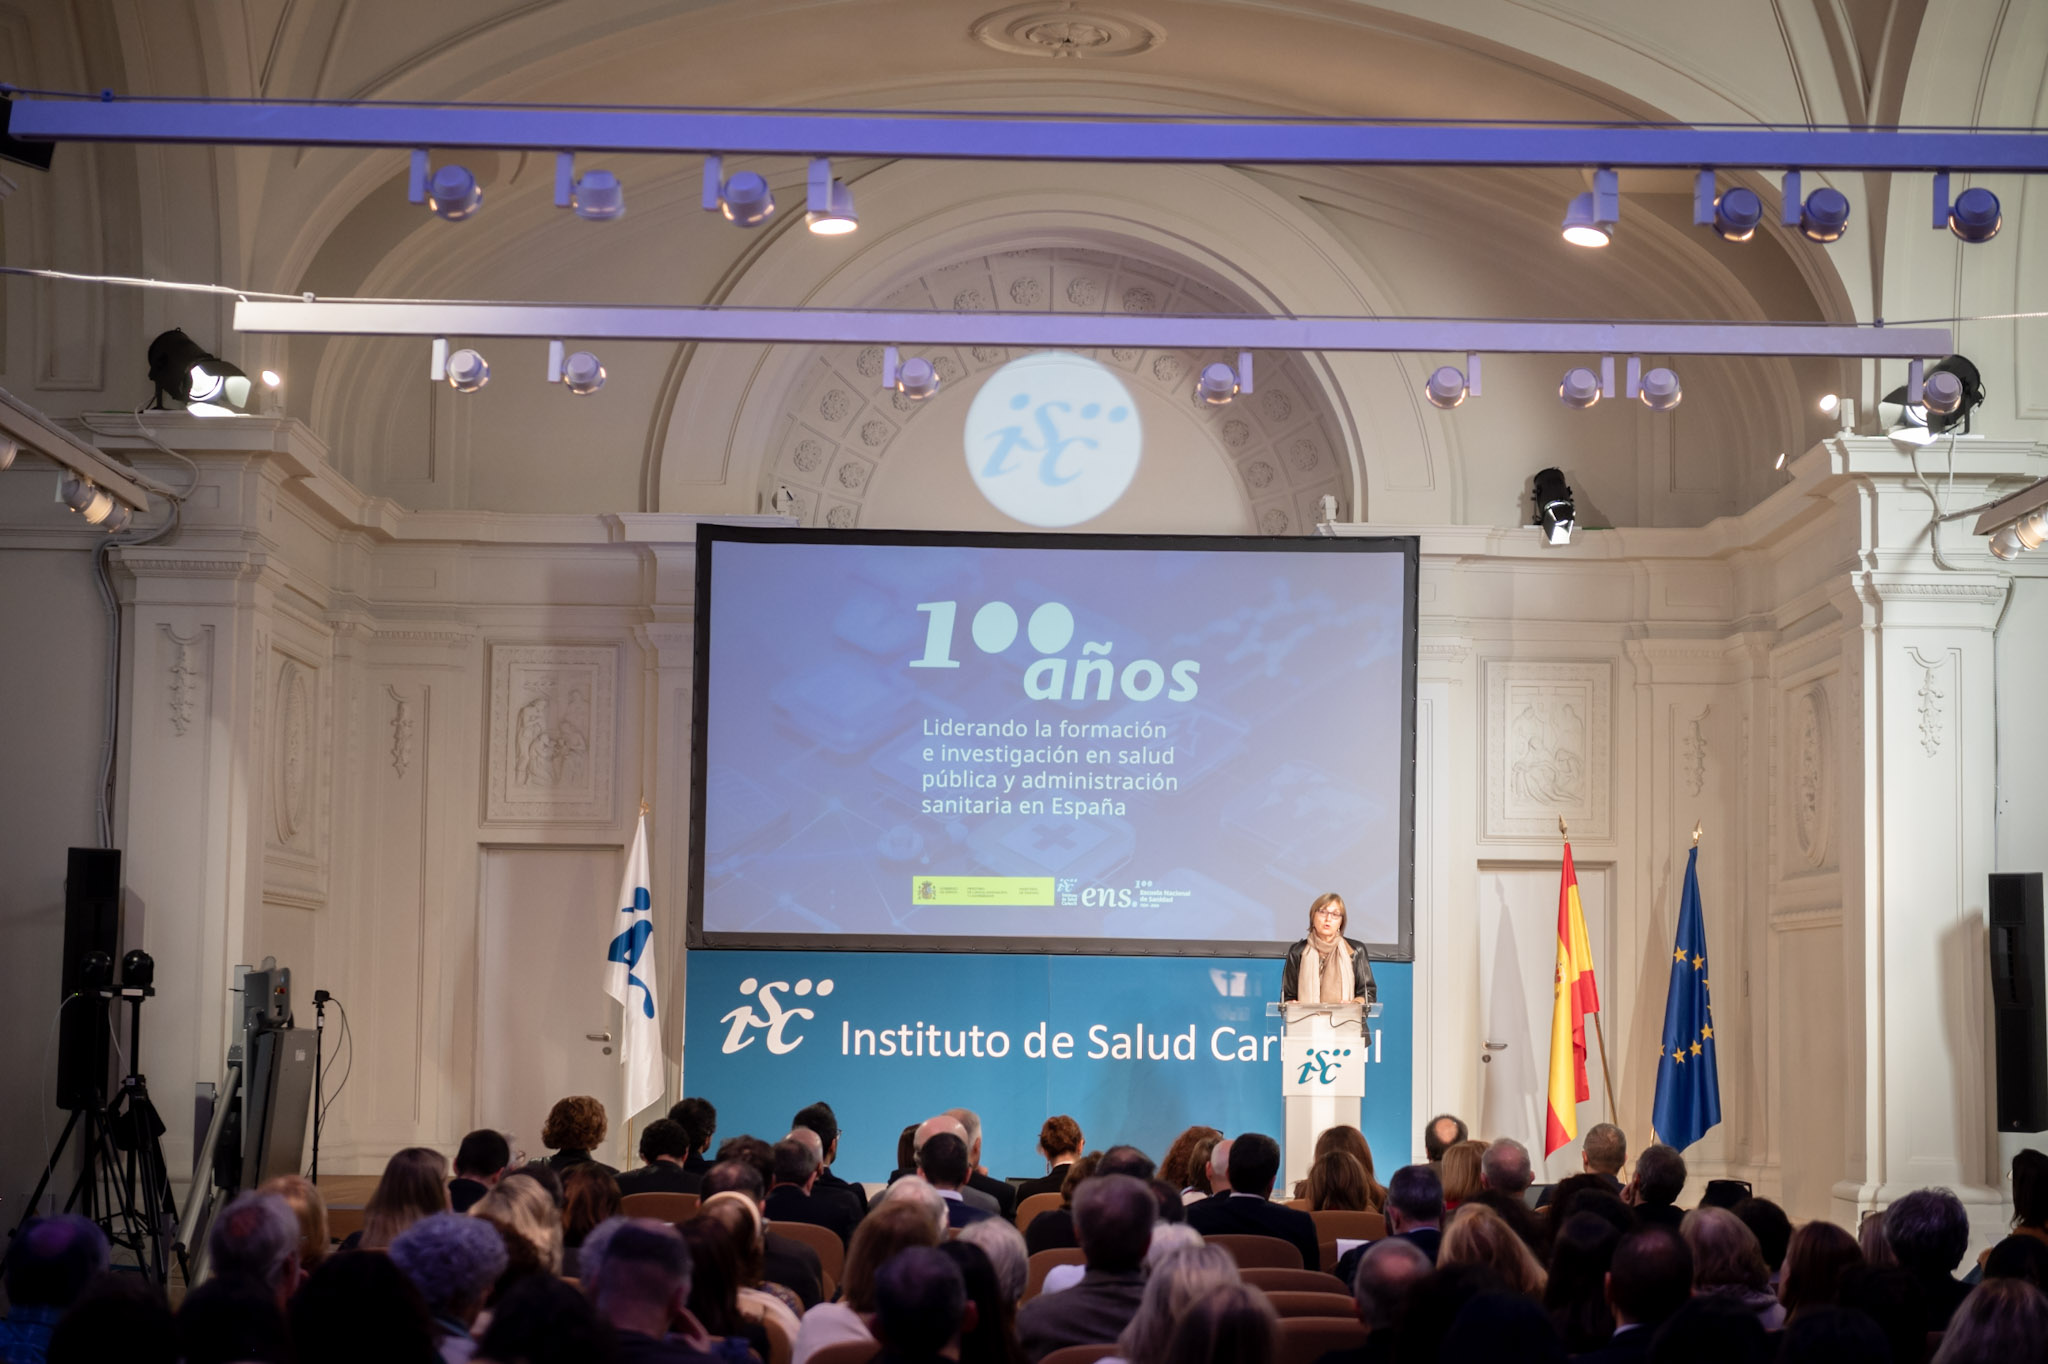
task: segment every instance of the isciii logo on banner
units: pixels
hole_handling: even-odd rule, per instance
[[[1075,525],[1098,516],[1116,503],[1133,481],[1142,453],[1142,425],[1131,394],[1112,371],[1095,361],[1068,351],[1034,353],[1006,364],[987,380],[970,405],[964,429],[964,452],[969,471],[980,491],[1000,512],[1027,525],[1051,528]]]
[[[750,976],[739,984],[739,994],[750,1001],[726,1013],[720,1021],[730,1026],[721,1048],[723,1054],[732,1054],[748,1047],[755,1041],[754,1030],[761,1030],[767,1051],[776,1055],[785,1055],[797,1049],[804,1039],[801,1035],[791,1035],[787,1029],[797,1020],[811,1020],[816,1016],[810,1008],[786,1006],[780,996],[785,992],[800,999],[813,994],[820,999],[831,996],[835,982],[828,978],[814,982],[806,977],[792,984],[785,981],[762,982]],[[758,1002],[763,1012],[756,1013],[752,1002]]]

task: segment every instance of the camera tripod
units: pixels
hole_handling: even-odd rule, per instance
[[[143,1000],[154,995],[153,987],[101,987],[81,992],[82,998],[107,1002],[124,999],[131,1007],[128,1068],[111,1103],[99,1092],[94,1103],[73,1109],[30,1199],[22,1222],[29,1220],[61,1166],[64,1153],[75,1133],[79,1138],[80,1169],[62,1211],[78,1212],[101,1226],[113,1248],[130,1252],[144,1277],[159,1284],[168,1282],[169,1254],[175,1254],[182,1273],[187,1269],[183,1248],[175,1242],[176,1209],[159,1138],[165,1127],[154,1107],[139,1065],[140,1013]]]

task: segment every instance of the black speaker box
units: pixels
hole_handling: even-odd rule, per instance
[[[116,849],[69,849],[66,885],[64,945],[60,971],[62,1009],[59,1026],[56,1104],[65,1110],[91,1107],[105,1101],[110,1047],[107,1003],[95,994],[73,995],[113,983],[114,965],[120,954],[121,853]]]
[[[2001,1132],[2037,1132],[2048,1128],[2048,994],[2044,994],[2043,877],[2041,873],[1994,873],[1989,876],[1989,955],[1994,1021],[1997,1126]]]

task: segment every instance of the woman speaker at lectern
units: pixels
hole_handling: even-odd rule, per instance
[[[1286,954],[1281,990],[1281,1002],[1324,1003],[1359,1002],[1369,1004],[1376,1001],[1376,985],[1363,943],[1342,936],[1349,917],[1342,898],[1333,891],[1317,897],[1309,908],[1309,934],[1290,948]]]

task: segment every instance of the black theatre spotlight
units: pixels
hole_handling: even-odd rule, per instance
[[[252,383],[240,368],[207,352],[179,328],[158,335],[147,350],[148,374],[155,388],[152,408],[167,408],[167,398],[205,415],[219,415],[248,406]]]
[[[1572,493],[1560,469],[1553,467],[1538,471],[1532,482],[1536,512],[1535,524],[1542,530],[1549,545],[1568,545],[1575,526],[1575,512]]]
[[[1927,369],[1922,384],[1922,403],[1907,403],[1907,387],[1902,385],[1886,394],[1882,402],[1902,414],[1890,434],[1903,435],[1916,445],[1956,429],[1966,435],[1970,430],[1970,413],[1984,401],[1985,391],[1978,368],[1965,357],[1953,354]],[[1916,431],[1925,431],[1925,438],[1912,439]]]

